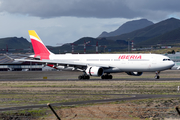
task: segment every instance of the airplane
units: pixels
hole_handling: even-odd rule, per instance
[[[69,54],[71,53],[65,54],[55,54],[49,51],[35,31],[36,30],[28,30],[30,37],[34,51],[35,54],[30,56],[30,57],[34,59],[15,59],[15,61],[30,62],[42,63],[42,64],[61,70],[76,70],[81,71],[85,74],[78,76],[78,79],[90,79],[90,76],[97,76],[102,78],[100,79],[112,79],[113,77],[110,73],[126,72],[129,75],[137,76],[141,76],[144,72],[156,72],[155,79],[159,79],[160,78],[159,73],[164,70],[170,69],[174,66],[174,62],[168,57],[163,55],[155,54]]]

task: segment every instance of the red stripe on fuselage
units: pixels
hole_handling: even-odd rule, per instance
[[[36,40],[32,39],[31,40],[33,47],[35,55],[35,57],[40,56],[41,61],[43,59],[51,59],[49,58],[50,54],[50,53],[46,47],[40,42]]]

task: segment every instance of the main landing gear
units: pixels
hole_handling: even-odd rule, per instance
[[[79,80],[86,79],[90,79],[90,76],[85,74],[83,75],[79,75],[78,78]]]
[[[90,76],[86,74],[82,74],[84,75],[79,75],[78,78],[79,80],[83,80],[88,79],[86,80],[90,79]],[[102,74],[101,79],[112,79],[114,77],[112,75],[106,74],[104,75],[103,76]]]
[[[102,74],[101,79],[112,79],[114,77],[112,75],[106,74],[107,75],[103,75]]]
[[[156,71],[156,76],[153,78],[158,79],[160,78],[159,73],[160,75],[160,71]]]

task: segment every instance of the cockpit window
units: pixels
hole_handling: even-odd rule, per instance
[[[163,61],[171,61],[171,59],[163,59]]]

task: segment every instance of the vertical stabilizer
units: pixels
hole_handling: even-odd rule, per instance
[[[28,30],[30,37],[33,48],[35,55],[34,57],[40,57],[41,61],[43,59],[50,59],[50,57],[48,57],[52,54],[54,54],[50,52],[43,43],[37,34],[34,30],[30,30],[29,31]]]

